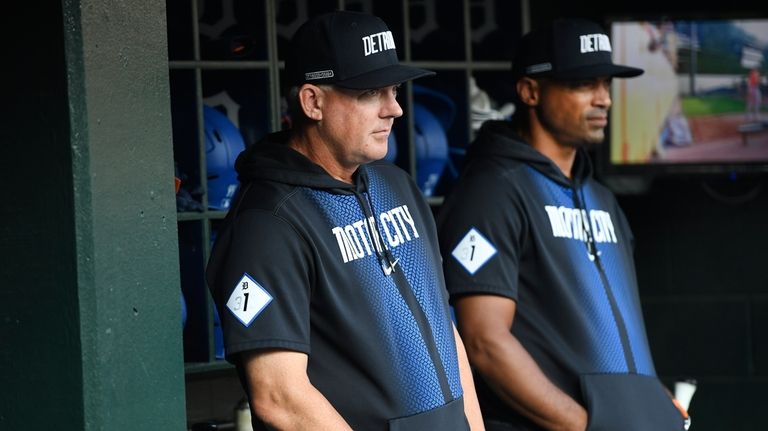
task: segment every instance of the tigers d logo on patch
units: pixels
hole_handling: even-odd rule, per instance
[[[252,322],[274,298],[258,283],[250,276],[246,272],[235,287],[226,304],[227,307],[237,319],[241,321],[245,326],[249,326]]]

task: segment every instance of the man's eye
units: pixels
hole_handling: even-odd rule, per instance
[[[570,83],[570,87],[575,89],[584,88],[596,88],[602,85],[607,85],[609,88],[611,84],[611,79],[599,80],[590,79],[588,80],[573,81]]]
[[[582,81],[573,81],[570,85],[574,88],[576,88],[588,87],[594,84],[592,81],[584,80]]]
[[[364,92],[364,95],[369,97],[373,97],[378,96],[379,92],[379,90],[377,89],[369,89]]]

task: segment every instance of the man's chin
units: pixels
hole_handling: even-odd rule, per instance
[[[596,133],[591,134],[588,138],[583,141],[583,146],[587,148],[595,147],[601,145],[605,140],[605,134],[602,132]]]
[[[381,140],[377,139],[374,144],[371,148],[370,155],[371,157],[375,157],[375,160],[379,160],[385,158],[388,152],[389,148],[388,140]]]

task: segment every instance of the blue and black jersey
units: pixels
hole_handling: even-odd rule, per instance
[[[222,320],[227,359],[236,363],[238,353],[256,349],[288,349],[308,354],[308,377],[355,430],[386,430],[395,422],[404,430],[450,422],[449,430],[466,430],[457,354],[432,212],[411,178],[399,168],[383,161],[361,166],[355,176],[355,185],[338,181],[302,155],[283,144],[286,134],[277,134],[249,148],[238,159],[237,166],[242,186],[213,250],[207,271],[208,282]]]
[[[553,383],[587,408],[597,427],[600,418],[591,415],[608,409],[624,415],[630,406],[621,405],[620,400],[631,398],[633,406],[645,408],[657,399],[664,411],[673,413],[674,426],[683,421],[656,378],[642,315],[633,260],[633,237],[628,223],[613,194],[594,180],[586,151],[578,150],[571,179],[567,178],[554,163],[519,138],[507,122],[486,122],[471,147],[462,176],[438,213],[438,227],[443,255],[446,281],[452,300],[463,295],[490,294],[507,297],[517,302],[514,323],[510,329]],[[484,417],[517,424],[523,429],[539,429],[502,402],[482,379],[475,379]],[[652,395],[638,388],[647,384]],[[609,426],[605,429],[635,429]]]

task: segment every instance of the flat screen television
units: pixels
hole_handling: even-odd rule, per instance
[[[604,176],[627,174],[714,174],[750,172],[768,172],[768,23],[766,18],[681,19],[612,19],[607,22],[611,35],[614,62],[643,68],[646,72],[638,78],[612,80],[612,104],[606,141],[598,155],[598,170]],[[762,104],[754,98],[762,93]]]

